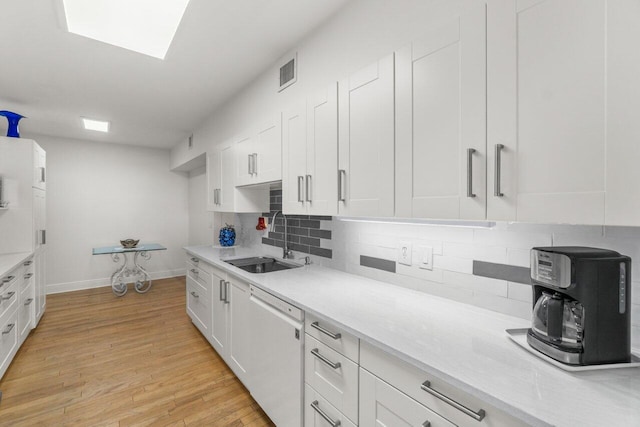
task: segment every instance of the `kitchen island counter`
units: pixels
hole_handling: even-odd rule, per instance
[[[408,289],[316,265],[263,274],[251,274],[229,264],[222,260],[257,255],[256,248],[217,248],[209,246],[185,247],[188,254],[195,256],[271,293],[309,313],[331,321],[359,338],[492,405],[531,425],[544,426],[550,425],[565,426],[609,425],[624,426],[640,425],[640,369],[607,370],[572,373],[564,371],[534,356],[510,341],[505,329],[529,327],[528,321]]]

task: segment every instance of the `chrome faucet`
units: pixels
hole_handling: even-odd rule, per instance
[[[272,227],[271,231],[275,231],[275,220],[278,214],[282,214],[281,215],[284,221],[284,236],[283,255],[283,259],[293,258],[293,251],[288,248],[287,231],[288,228],[286,215],[280,211],[276,211],[273,216],[271,220],[271,227]]]

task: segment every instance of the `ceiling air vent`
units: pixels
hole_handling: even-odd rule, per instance
[[[297,53],[290,60],[280,67],[279,74],[279,92],[296,82],[297,78]]]

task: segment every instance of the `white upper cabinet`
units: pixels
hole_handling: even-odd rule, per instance
[[[605,0],[582,1],[578,0],[490,0],[488,10],[488,169],[489,184],[488,219],[595,224],[604,224],[607,145],[607,117],[611,114],[607,99],[607,13]]]
[[[485,219],[486,212],[486,5],[478,1],[463,1],[460,15],[433,28],[424,40],[415,42],[396,53],[396,207],[395,216],[402,217],[461,219]]]
[[[236,188],[234,178],[235,178],[238,144],[224,144],[223,148],[217,149],[207,153],[207,210],[219,212],[264,212],[269,210],[269,188],[256,187]]]
[[[339,84],[339,192],[338,214],[348,216],[390,217],[394,215],[394,55],[392,54],[351,75]]]
[[[261,123],[237,141],[236,164],[236,175],[235,186],[242,186],[260,184],[281,180],[282,176],[282,139],[281,114],[279,113]]]
[[[337,215],[338,179],[338,129],[337,84],[332,84],[327,88],[309,97],[306,102],[298,105],[283,113],[283,211],[290,214]]]

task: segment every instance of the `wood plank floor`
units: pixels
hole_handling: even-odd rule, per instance
[[[191,322],[185,311],[185,281],[184,277],[155,281],[148,294],[138,294],[131,288],[123,298],[115,297],[108,287],[48,296],[46,312],[38,327],[26,340],[0,384],[3,396],[0,406],[0,426],[185,426],[274,426],[235,376]]]

